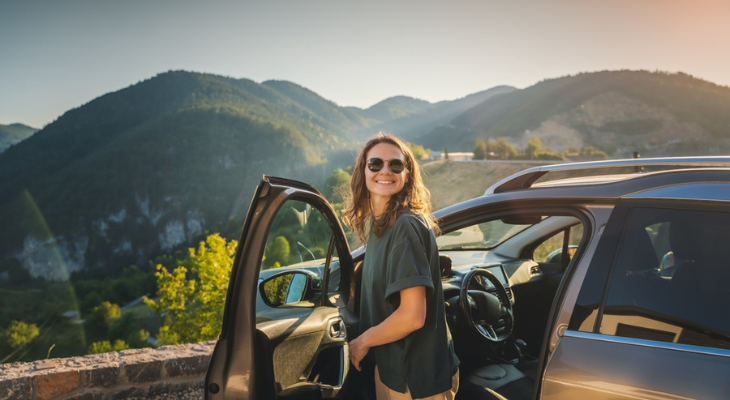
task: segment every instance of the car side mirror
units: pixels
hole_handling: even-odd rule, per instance
[[[321,290],[322,282],[321,278],[313,272],[305,270],[290,270],[273,275],[262,282],[259,286],[262,298],[271,307],[279,307],[290,304],[296,303],[313,298],[315,293]]]

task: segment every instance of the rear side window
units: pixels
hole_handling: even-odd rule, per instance
[[[591,331],[597,328],[600,334],[730,349],[730,234],[730,213],[723,212],[649,208],[633,208],[622,231],[610,272],[606,277],[608,284],[599,321],[584,319],[582,324],[572,324],[573,329]]]

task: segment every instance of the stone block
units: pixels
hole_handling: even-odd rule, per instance
[[[75,370],[34,376],[32,379],[36,392],[36,398],[39,400],[48,400],[62,394],[70,392],[78,388],[80,383],[79,372]]]
[[[210,355],[203,355],[201,356],[192,356],[181,358],[171,359],[165,360],[164,369],[167,377],[190,376],[205,375],[210,361]]]
[[[117,386],[120,380],[120,372],[119,365],[111,364],[104,364],[103,366],[92,368],[81,372],[81,378],[83,386],[87,388],[94,388],[98,387],[109,388]]]
[[[7,400],[26,400],[31,397],[31,383],[29,377],[21,377],[13,379],[0,379],[0,399]]]
[[[148,362],[122,365],[123,370],[128,382],[131,383],[140,383],[156,381],[161,378],[162,361],[151,361],[153,362]]]

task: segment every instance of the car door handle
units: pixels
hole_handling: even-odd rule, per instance
[[[344,321],[340,318],[330,321],[329,332],[330,337],[334,339],[343,339],[347,337]]]

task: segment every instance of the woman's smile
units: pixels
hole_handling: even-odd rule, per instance
[[[367,160],[376,159],[382,160],[382,167],[377,171],[372,171],[369,167],[365,167],[366,186],[370,194],[371,205],[376,216],[380,215],[385,209],[386,205],[392,196],[398,194],[404,187],[408,179],[408,170],[404,170],[399,173],[394,173],[391,168],[391,162],[394,160],[404,160],[404,156],[397,146],[387,143],[379,143],[371,148],[366,157]]]

